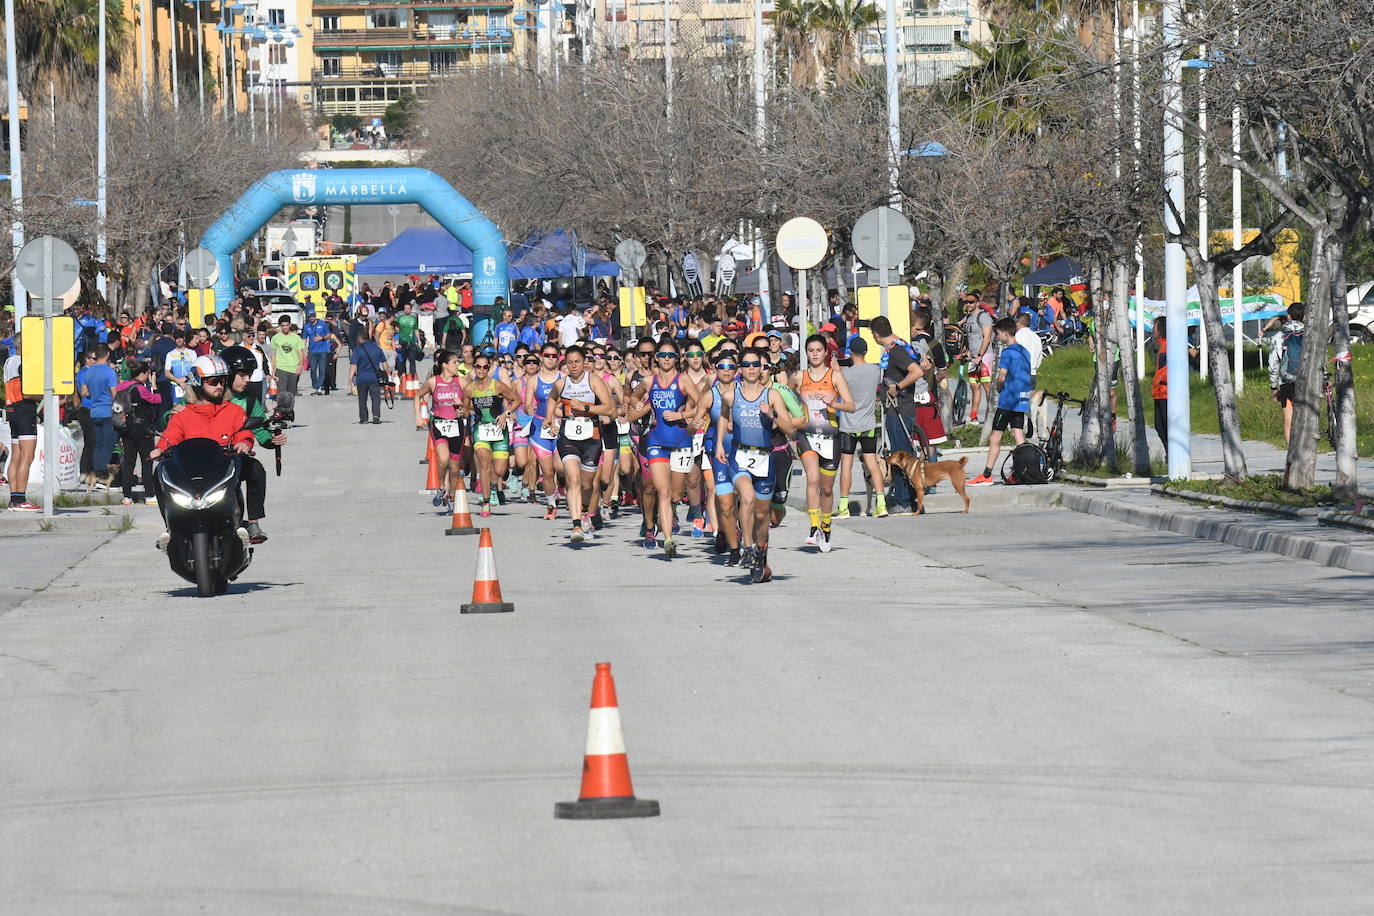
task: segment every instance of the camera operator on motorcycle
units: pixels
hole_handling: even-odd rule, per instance
[[[244,455],[251,451],[254,439],[252,432],[244,428],[247,416],[243,407],[228,400],[229,370],[222,358],[216,355],[204,355],[197,358],[187,380],[195,395],[195,403],[189,403],[170,417],[166,428],[149,457],[155,459],[161,457],[172,447],[188,439],[206,438]],[[170,531],[164,530],[157,542],[158,549],[165,550],[170,540]],[[157,492],[159,504],[165,520],[167,495]],[[241,538],[248,534],[242,529]]]
[[[287,434],[269,427],[265,406],[250,392],[250,379],[258,364],[252,352],[244,347],[236,345],[225,348],[220,355],[229,371],[229,402],[243,408],[248,418],[259,418],[264,422],[252,432],[259,447],[277,449],[287,442]],[[251,452],[241,455],[241,474],[246,490],[246,526],[251,544],[260,544],[269,539],[258,524],[265,516],[265,500],[267,473],[262,463]]]

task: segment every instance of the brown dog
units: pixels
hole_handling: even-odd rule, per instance
[[[949,480],[964,503],[963,513],[969,513],[970,501],[965,488],[967,455],[955,461],[926,462],[923,456],[904,451],[896,451],[887,455],[887,462],[893,467],[902,471],[907,477],[916,493],[917,503],[917,514],[923,514],[925,489],[945,479]]]

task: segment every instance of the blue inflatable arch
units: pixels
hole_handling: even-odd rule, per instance
[[[232,255],[285,206],[417,203],[473,253],[473,307],[493,305],[497,297],[509,297],[507,252],[504,240],[496,226],[436,173],[418,168],[283,170],[268,174],[252,185],[204,234],[199,244],[215,254],[220,266],[215,299],[221,311],[234,296]],[[473,340],[482,341],[492,333],[490,311],[484,315],[474,315]]]

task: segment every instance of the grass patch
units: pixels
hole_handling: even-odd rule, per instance
[[[974,423],[961,426],[947,434],[951,441],[944,446],[948,448],[965,447],[976,447],[979,443],[982,431],[981,423]]]
[[[1332,489],[1328,486],[1317,486],[1297,492],[1283,489],[1281,474],[1253,476],[1239,483],[1223,480],[1169,480],[1163,486],[1168,490],[1179,490],[1230,497],[1238,499],[1270,502],[1298,508],[1330,505],[1334,504]]]
[[[38,527],[41,532],[51,532],[54,528],[54,521],[45,519],[39,521]]]
[[[1243,438],[1267,442],[1284,449],[1281,408],[1273,401],[1269,387],[1267,370],[1262,367],[1259,351],[1247,350],[1245,354],[1245,388],[1238,399],[1237,410]],[[1085,397],[1091,386],[1093,374],[1093,354],[1085,345],[1060,349],[1043,361],[1037,377],[1038,388],[1048,391],[1066,391],[1075,397]],[[1374,345],[1352,346],[1357,425],[1356,454],[1366,457],[1374,455],[1374,423],[1359,419],[1374,414]],[[1218,434],[1215,392],[1210,382],[1190,373],[1191,429],[1197,433]],[[1141,381],[1142,401],[1148,425],[1154,420],[1150,381],[1146,379]],[[1119,395],[1117,414],[1126,417],[1126,398]],[[1330,450],[1324,438],[1318,448]],[[1324,411],[1318,425],[1325,430]],[[1153,365],[1147,353],[1147,371]]]
[[[58,508],[80,508],[115,505],[115,498],[109,493],[98,494],[82,492],[77,494],[60,493],[55,495],[54,506]]]
[[[110,531],[120,533],[132,530],[135,526],[132,516],[126,513],[120,516],[120,520],[116,523],[109,524]]]

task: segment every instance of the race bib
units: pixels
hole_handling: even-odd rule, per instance
[[[686,473],[690,472],[694,464],[695,454],[691,448],[672,450],[670,460],[670,471],[678,473]]]
[[[756,478],[766,478],[770,476],[770,452],[761,449],[743,447],[736,450],[736,463],[738,467]]]
[[[534,421],[532,419],[522,424],[516,426],[516,431],[519,436],[526,438],[530,436],[532,426]]]
[[[835,437],[830,435],[825,435],[813,434],[808,437],[811,444],[815,449],[819,457],[823,460],[829,460],[833,458],[835,454]]]
[[[693,452],[698,453],[702,451],[704,445],[705,431],[699,431],[694,434],[691,447]]]
[[[571,441],[583,441],[593,438],[596,430],[595,423],[589,418],[581,417],[564,418],[562,429],[562,436]]]
[[[462,435],[462,425],[461,421],[454,419],[441,419],[437,418],[433,420],[436,431],[445,438],[456,438]]]
[[[931,394],[927,391],[914,395],[914,403],[924,405],[931,403]]]
[[[617,431],[618,435],[624,436],[625,435],[629,435],[631,427],[629,420],[617,420],[616,423]]]
[[[479,424],[477,430],[477,440],[487,442],[495,442],[504,440],[504,430],[502,424],[495,422]]]

